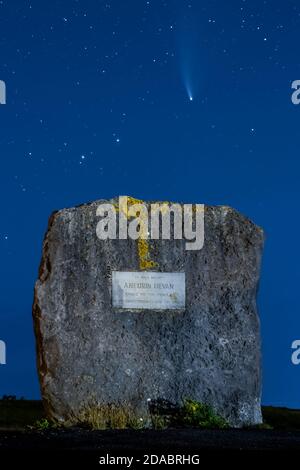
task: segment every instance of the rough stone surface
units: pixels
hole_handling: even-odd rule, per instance
[[[92,421],[99,410],[129,408],[134,416],[147,422],[150,401],[161,400],[180,405],[186,397],[212,405],[215,410],[235,426],[260,423],[261,367],[259,320],[257,314],[256,299],[263,242],[263,230],[228,206],[205,206],[205,243],[201,251],[185,251],[185,240],[147,240],[147,257],[155,262],[154,272],[186,272],[186,311],[117,311],[112,308],[111,289],[111,271],[138,271],[152,266],[141,263],[142,252],[136,240],[115,240],[101,241],[96,236],[96,210],[99,204],[106,202],[118,203],[118,198],[107,201],[101,200],[73,208],[61,210],[52,214],[44,242],[42,259],[38,279],[36,283],[33,313],[37,344],[38,366],[42,395],[49,417],[65,424],[75,424],[83,420]]]

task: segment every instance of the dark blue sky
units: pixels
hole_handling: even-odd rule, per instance
[[[0,106],[1,210],[0,235],[1,267],[0,339],[7,343],[7,365],[0,367],[0,393],[39,397],[39,390],[35,365],[35,350],[31,317],[33,289],[41,253],[41,245],[49,214],[55,209],[71,206],[91,200],[125,194],[145,199],[232,205],[265,229],[267,235],[259,297],[263,344],[264,382],[263,403],[300,407],[299,388],[300,368],[291,364],[291,342],[300,338],[299,261],[299,162],[300,108],[291,103],[291,82],[300,78],[299,42],[300,26],[300,3],[296,0],[106,0],[23,1],[2,0],[0,4],[0,78],[7,84],[7,105]]]

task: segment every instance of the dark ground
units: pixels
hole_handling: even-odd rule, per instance
[[[88,450],[97,451],[101,455],[109,452],[113,454],[126,455],[141,452],[175,453],[182,452],[196,452],[202,450],[294,450],[300,450],[300,431],[252,430],[205,430],[191,428],[187,429],[171,429],[158,431],[152,430],[119,430],[93,431],[81,429],[39,431],[41,432],[4,431],[0,432],[0,451],[6,449],[25,450],[79,450],[84,451]]]
[[[241,451],[296,450],[300,451],[300,410],[291,410],[283,408],[263,407],[264,421],[273,428],[271,429],[207,430],[192,428],[172,428],[160,431],[150,430],[118,430],[94,431],[78,428],[64,430],[50,429],[42,431],[28,427],[44,417],[41,402],[20,400],[0,400],[0,452],[2,456],[7,450],[13,455],[21,455],[22,451],[43,451],[53,457],[56,451],[80,451],[93,454],[98,457],[108,454],[113,455],[142,455],[146,453],[167,454],[190,454],[221,451]]]

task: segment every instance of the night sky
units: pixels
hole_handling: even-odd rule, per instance
[[[1,269],[0,338],[7,344],[7,365],[0,365],[0,394],[11,394],[28,398],[39,397],[31,314],[33,290],[41,254],[41,246],[49,215],[53,210],[97,199],[126,194],[142,199],[166,200],[233,206],[267,231],[259,296],[263,346],[263,403],[300,408],[299,385],[300,367],[291,363],[291,342],[300,338],[299,259],[299,163],[300,107],[291,103],[291,82],[300,78],[299,40],[300,28],[300,2],[296,0],[111,0],[69,0],[33,1],[1,0],[0,5],[0,77],[7,85],[7,105],[0,105],[1,210],[0,235]]]

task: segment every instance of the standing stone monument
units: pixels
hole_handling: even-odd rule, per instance
[[[150,421],[151,404],[160,401],[180,407],[184,399],[193,399],[210,405],[233,426],[260,424],[261,368],[260,336],[256,302],[263,242],[263,231],[240,213],[227,206],[202,206],[204,221],[204,243],[201,249],[186,250],[186,239],[151,239],[149,229],[137,239],[99,239],[99,205],[110,204],[129,221],[131,217],[129,209],[137,201],[129,197],[127,212],[120,208],[119,198],[102,200],[55,212],[51,215],[43,246],[43,253],[34,297],[33,314],[37,346],[38,368],[43,401],[49,418],[66,425],[88,423],[101,427],[122,427],[130,422],[147,426]],[[150,209],[150,202],[144,202],[145,207]]]

